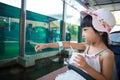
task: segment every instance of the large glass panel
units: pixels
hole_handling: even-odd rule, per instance
[[[34,50],[35,44],[38,43],[47,43],[56,42],[60,40],[60,20],[62,19],[62,15],[63,3],[61,0],[43,0],[45,1],[38,0],[34,1],[31,0],[27,1],[27,8],[26,6],[27,10],[26,15],[27,15],[26,26],[26,54],[30,54],[39,53],[46,51],[52,51],[57,49],[43,49],[42,51],[36,52]],[[30,6],[34,4],[35,4],[34,6]],[[58,3],[60,4],[55,4]]]
[[[0,0],[0,60],[5,59],[17,57],[19,54],[19,21],[20,13],[20,9],[19,9],[16,7],[10,6],[13,4],[8,5],[8,3],[12,3],[14,1],[12,0]],[[20,6],[20,2],[18,1],[15,3]]]
[[[67,30],[66,32],[68,32],[66,33],[71,35],[70,40],[70,41],[77,42],[78,40],[78,26],[80,25],[80,21],[79,20],[80,16],[79,11],[75,10],[74,8],[69,5],[67,5],[67,16],[69,17],[65,17],[68,19],[66,19],[67,25],[66,24]],[[66,38],[67,40],[67,36],[66,34]]]
[[[60,41],[60,21],[52,21],[50,24],[51,30],[50,28],[51,34],[50,36],[52,37],[50,37],[52,41],[49,42],[55,42]]]
[[[82,11],[86,9],[74,0],[66,0],[67,6],[67,14],[66,18],[67,26],[66,24],[67,30],[66,28],[67,32],[66,30],[67,34],[69,33],[71,36],[71,37],[70,41],[75,42],[79,41],[78,40],[78,36],[80,36],[80,37],[82,36],[78,35],[78,32],[82,30],[77,30],[81,28],[77,28],[80,27],[80,11]]]

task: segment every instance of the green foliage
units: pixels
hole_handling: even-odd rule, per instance
[[[76,35],[77,35],[78,31],[78,26],[76,25],[68,24],[67,29],[71,34]]]

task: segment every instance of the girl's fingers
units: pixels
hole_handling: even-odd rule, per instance
[[[75,59],[79,61],[83,61],[84,59],[84,58],[81,54],[77,54],[75,57]]]
[[[77,54],[73,60],[74,60],[74,64],[79,67],[81,68],[85,68],[84,67],[86,64],[86,62],[84,58],[81,54]]]
[[[36,45],[35,48],[36,53],[40,48],[40,45]]]
[[[37,52],[38,51],[37,48],[39,47],[35,46],[35,51]]]

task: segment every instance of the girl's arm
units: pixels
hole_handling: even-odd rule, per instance
[[[111,80],[113,70],[114,64],[114,54],[110,51],[106,52],[106,53],[101,55],[100,58],[102,58],[101,65],[101,73],[97,72],[96,70],[89,66],[85,60],[85,59],[82,55],[78,54],[75,58],[74,61],[76,62],[74,64],[78,67],[84,69],[86,72],[87,70],[87,73],[97,80]]]
[[[109,50],[110,51],[106,51],[108,52],[100,56],[103,56],[102,67],[102,73],[106,80],[111,80],[114,67],[114,61],[115,63],[114,58],[114,53],[113,52]]]
[[[35,46],[35,50],[36,52],[43,49],[48,48],[59,48],[59,44],[57,43],[50,43],[46,44],[38,44]]]
[[[75,49],[82,50],[84,50],[86,46],[86,44],[84,43],[72,43],[67,41],[63,41],[62,44],[64,48],[70,48],[70,46]],[[41,50],[45,48],[59,48],[59,43],[50,43],[46,44],[37,44],[35,47],[35,51]]]
[[[85,43],[71,43],[70,41],[69,46],[70,47],[72,47],[74,49],[81,50],[85,50],[87,46],[87,44]],[[63,44],[64,46],[64,41]]]

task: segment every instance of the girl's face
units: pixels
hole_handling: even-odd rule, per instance
[[[85,42],[89,43],[87,44],[91,44],[95,43],[95,41],[99,38],[98,33],[95,32],[92,27],[85,27],[82,29],[83,33],[82,35],[85,40]]]

